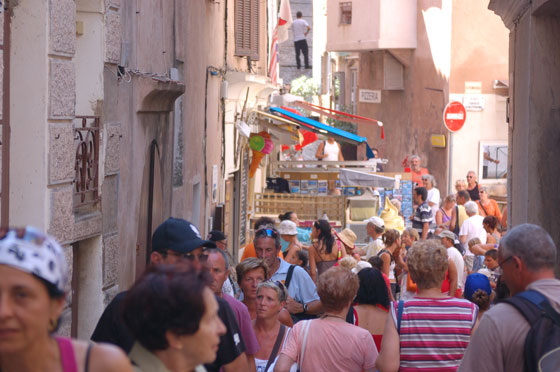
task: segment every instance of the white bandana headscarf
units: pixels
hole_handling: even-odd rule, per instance
[[[63,293],[68,291],[69,280],[66,260],[61,247],[53,238],[32,227],[19,228],[0,231],[0,264],[8,265],[15,268],[34,275],[50,283]]]

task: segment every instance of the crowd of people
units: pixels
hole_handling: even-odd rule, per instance
[[[549,339],[534,329],[538,319],[540,329],[554,329],[560,307],[560,281],[553,276],[558,252],[549,234],[537,225],[523,224],[505,232],[504,217],[470,171],[466,182],[457,181],[457,193],[441,199],[434,177],[419,170],[420,185],[412,191],[416,208],[410,226],[401,231],[385,228],[384,220],[375,215],[365,221],[369,245],[358,247],[356,234],[349,228],[336,231],[327,220],[315,220],[309,236],[303,237],[296,214],[290,211],[280,216],[281,223],[265,216],[255,222],[253,238],[237,264],[230,255],[225,234],[214,230],[203,240],[196,226],[182,219],[169,218],[154,231],[149,266],[130,289],[117,295],[104,310],[89,342],[57,337],[56,331],[69,289],[69,276],[64,253],[56,241],[33,228],[0,230],[0,371],[140,371],[144,372],[231,371],[279,372],[312,371],[523,371],[537,363],[558,366],[557,352],[540,344],[528,352],[527,337]]]

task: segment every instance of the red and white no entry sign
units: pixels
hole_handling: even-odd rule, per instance
[[[448,103],[444,110],[443,115],[443,120],[445,125],[449,131],[454,132],[460,130],[463,126],[465,122],[466,118],[466,111],[462,103],[455,101],[453,101]]]

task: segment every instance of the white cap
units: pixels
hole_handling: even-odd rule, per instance
[[[284,235],[296,235],[298,234],[297,230],[297,226],[293,221],[289,220],[285,220],[280,223],[278,230],[279,234]]]
[[[372,266],[369,262],[365,261],[360,261],[356,264],[358,265],[352,269],[352,272],[356,274],[357,274],[363,269],[368,268],[372,268]]]
[[[371,223],[375,226],[379,228],[384,229],[385,228],[383,219],[377,216],[373,216],[368,219],[364,220],[364,222]]]

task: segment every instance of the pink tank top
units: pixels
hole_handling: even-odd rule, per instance
[[[66,338],[57,337],[56,340],[58,344],[60,352],[61,361],[62,367],[62,372],[78,372],[78,369],[72,343],[70,339]]]

